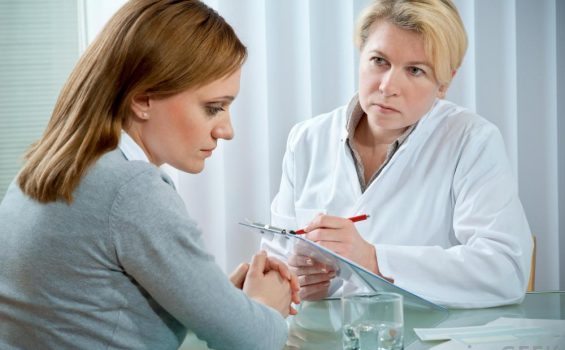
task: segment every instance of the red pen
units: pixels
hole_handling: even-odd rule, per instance
[[[363,215],[360,215],[348,218],[348,220],[352,221],[353,222],[363,221],[369,218],[370,216],[366,214],[361,214]],[[304,234],[306,233],[304,229],[300,229],[296,231],[291,231],[291,233],[296,234]]]

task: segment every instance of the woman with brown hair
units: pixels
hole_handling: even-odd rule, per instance
[[[284,317],[295,312],[290,306],[291,301],[298,302],[298,282],[285,266],[261,253],[255,255],[250,265],[240,265],[229,281],[203,247],[199,230],[188,214],[170,179],[157,166],[166,163],[189,173],[199,173],[220,139],[230,140],[233,136],[229,108],[239,90],[241,67],[246,57],[246,49],[222,17],[198,0],[131,0],[117,12],[79,61],[61,92],[44,135],[29,151],[23,168],[0,205],[0,260],[0,348],[48,348],[177,349],[189,329],[215,349],[274,349],[283,347],[288,333]]]

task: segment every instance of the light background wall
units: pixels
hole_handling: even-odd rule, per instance
[[[0,0],[0,198],[2,198],[8,186],[21,166],[23,152],[33,140],[38,139],[42,133],[62,85],[79,56],[77,6],[76,1],[62,0],[54,0],[47,2],[40,0],[13,1]]]

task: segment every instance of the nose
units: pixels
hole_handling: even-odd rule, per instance
[[[221,139],[230,140],[233,138],[234,134],[233,128],[231,123],[231,119],[229,115],[224,118],[222,118],[219,122],[214,128],[212,132],[212,134],[213,138],[217,139]]]
[[[399,94],[399,81],[400,77],[397,73],[395,69],[390,69],[384,73],[380,82],[379,87],[379,92],[386,97],[390,97],[395,96]]]

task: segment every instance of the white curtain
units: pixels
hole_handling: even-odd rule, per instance
[[[360,11],[371,0],[207,0],[234,28],[249,49],[249,57],[244,69],[240,94],[233,106],[232,115],[235,132],[235,140],[221,144],[200,175],[173,173],[180,193],[186,203],[190,215],[200,223],[208,250],[215,255],[218,263],[229,273],[239,262],[248,260],[258,248],[259,237],[236,224],[246,218],[268,223],[270,203],[278,189],[287,133],[295,123],[345,104],[357,89],[357,53],[353,45],[353,25]],[[536,290],[565,289],[565,246],[565,236],[558,233],[565,231],[565,141],[559,140],[559,130],[565,131],[565,125],[557,118],[564,113],[565,98],[563,69],[556,62],[564,62],[564,33],[565,5],[558,0],[455,0],[467,28],[470,43],[466,58],[451,87],[447,98],[475,111],[497,125],[505,138],[507,150],[517,176],[521,198],[538,244]]]
[[[23,164],[23,156],[29,145],[42,135],[59,92],[79,56],[77,27],[77,3],[73,0],[54,0],[50,1],[36,0],[16,1],[0,0],[0,201],[2,200],[8,187]]]

